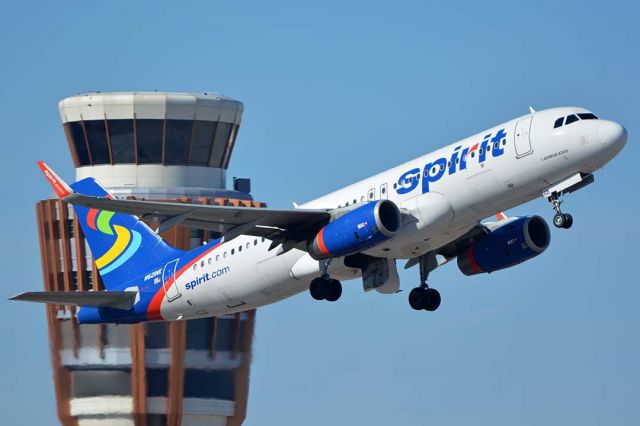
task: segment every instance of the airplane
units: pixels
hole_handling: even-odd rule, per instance
[[[11,299],[79,306],[76,319],[81,323],[128,323],[179,320],[235,313],[267,305],[307,290],[315,300],[338,301],[342,292],[342,281],[361,277],[364,290],[390,294],[401,291],[396,260],[407,259],[406,268],[419,265],[419,284],[408,293],[409,304],[414,310],[435,311],[441,303],[440,293],[427,283],[431,271],[455,259],[463,275],[490,273],[517,265],[543,253],[550,244],[551,233],[547,222],[539,215],[508,217],[502,212],[543,195],[555,212],[552,223],[558,228],[569,229],[574,218],[561,210],[562,197],[595,181],[593,174],[616,156],[627,142],[627,130],[616,122],[602,119],[584,108],[562,107],[536,111],[506,122],[331,193],[291,209],[250,208],[117,199],[91,177],[67,185],[43,161],[38,164],[59,198],[72,204],[107,291],[45,292],[25,292]],[[161,239],[159,233],[177,225],[221,232],[223,237],[187,251],[174,248]],[[157,228],[154,232],[142,219],[155,221]],[[495,214],[498,220],[485,221]]]

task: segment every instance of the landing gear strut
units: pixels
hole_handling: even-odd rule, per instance
[[[326,300],[332,302],[338,301],[342,293],[342,286],[339,280],[330,278],[328,271],[328,267],[332,259],[320,262],[322,276],[315,278],[311,281],[309,290],[312,297],[316,300]]]
[[[435,254],[431,252],[419,257],[420,277],[420,285],[410,291],[408,300],[411,307],[415,310],[435,311],[440,306],[441,300],[440,293],[435,289],[429,287],[427,283],[427,279],[430,272],[437,268],[437,261],[435,257]]]
[[[566,213],[562,213],[560,206],[563,203],[559,199],[558,193],[554,192],[548,198],[549,202],[551,202],[553,207],[556,213],[553,218],[553,224],[558,228],[562,228],[567,229],[571,228],[573,223],[573,219],[572,215]]]

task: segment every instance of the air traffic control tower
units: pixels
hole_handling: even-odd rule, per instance
[[[161,322],[132,325],[78,325],[73,307],[46,305],[58,419],[65,425],[241,425],[246,413],[255,311],[220,317],[176,322]],[[250,181],[234,178],[233,190],[226,189],[226,173],[238,132],[243,110],[243,103],[226,97],[206,94],[152,92],[148,93],[92,93],[66,98],[59,103],[59,109],[76,174],[76,181],[91,175],[118,197],[193,203],[265,207],[250,196]],[[88,246],[70,205],[51,197],[36,204],[37,219],[45,289],[51,291],[100,291],[103,286]],[[168,242],[180,248],[194,247],[219,236],[206,231],[174,227],[162,235]]]

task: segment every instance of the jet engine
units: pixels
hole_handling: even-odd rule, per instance
[[[307,247],[309,254],[317,260],[354,254],[368,249],[392,237],[401,227],[402,222],[399,208],[390,200],[379,200],[373,202],[369,202],[338,217],[321,229]]]
[[[489,233],[481,237],[457,256],[458,268],[466,275],[473,275],[481,273],[489,273],[516,265],[532,258],[545,251],[550,242],[550,233],[548,225],[542,217],[535,215],[533,216],[518,217],[504,221],[504,225],[499,222],[493,223],[494,227]]]

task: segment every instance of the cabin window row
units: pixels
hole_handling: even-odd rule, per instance
[[[239,245],[237,248],[233,248],[229,251],[225,251],[221,253],[216,254],[215,257],[209,256],[206,261],[204,259],[199,262],[194,263],[193,270],[197,270],[199,266],[200,268],[205,267],[206,264],[211,265],[215,262],[218,262],[222,259],[226,259],[228,256],[228,254],[233,255],[237,252],[238,253],[242,252],[244,247],[245,250],[249,250],[252,246],[256,246],[260,243],[263,243],[267,240],[263,237],[260,239],[254,239],[253,242],[250,241],[243,245]]]

